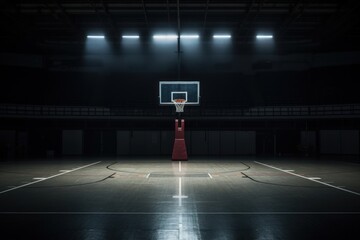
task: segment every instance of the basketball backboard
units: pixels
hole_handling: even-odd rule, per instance
[[[200,82],[198,81],[160,81],[159,84],[159,97],[160,105],[174,105],[173,100],[176,99],[185,99],[186,101],[185,105],[199,105],[200,103]]]

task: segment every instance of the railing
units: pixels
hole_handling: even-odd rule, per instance
[[[343,116],[356,117],[360,116],[360,104],[348,104],[346,105],[322,105],[300,106],[277,106],[255,107],[248,108],[244,107],[221,108],[211,107],[185,107],[184,116],[199,117],[324,117]],[[176,108],[170,107],[144,108],[99,107],[83,106],[58,106],[36,105],[1,104],[0,104],[0,116],[15,117],[160,117],[173,116]]]

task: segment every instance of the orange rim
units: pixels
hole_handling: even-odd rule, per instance
[[[186,101],[185,99],[174,99],[173,101],[177,103],[182,103]]]

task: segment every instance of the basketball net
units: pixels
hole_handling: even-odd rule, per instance
[[[184,112],[184,108],[186,102],[188,102],[184,99],[175,99],[171,101],[174,103],[174,104],[176,108],[176,112]]]

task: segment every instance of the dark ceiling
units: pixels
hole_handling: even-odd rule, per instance
[[[42,45],[59,43],[78,44],[84,41],[87,34],[95,32],[104,33],[107,39],[114,41],[119,41],[123,33],[139,33],[145,43],[155,31],[164,30],[171,30],[176,32],[179,25],[181,32],[190,31],[199,33],[202,41],[206,42],[215,32],[228,32],[232,34],[232,40],[239,49],[253,43],[257,33],[264,32],[273,34],[277,45],[283,52],[290,51],[352,51],[359,50],[360,33],[359,14],[360,1],[330,0],[321,1],[259,0],[229,0],[135,0],[131,1],[89,0],[66,1],[54,0],[44,1],[26,0],[20,1],[12,0],[0,2],[0,21],[1,27],[0,38],[2,51],[23,51],[30,48],[40,50]]]

